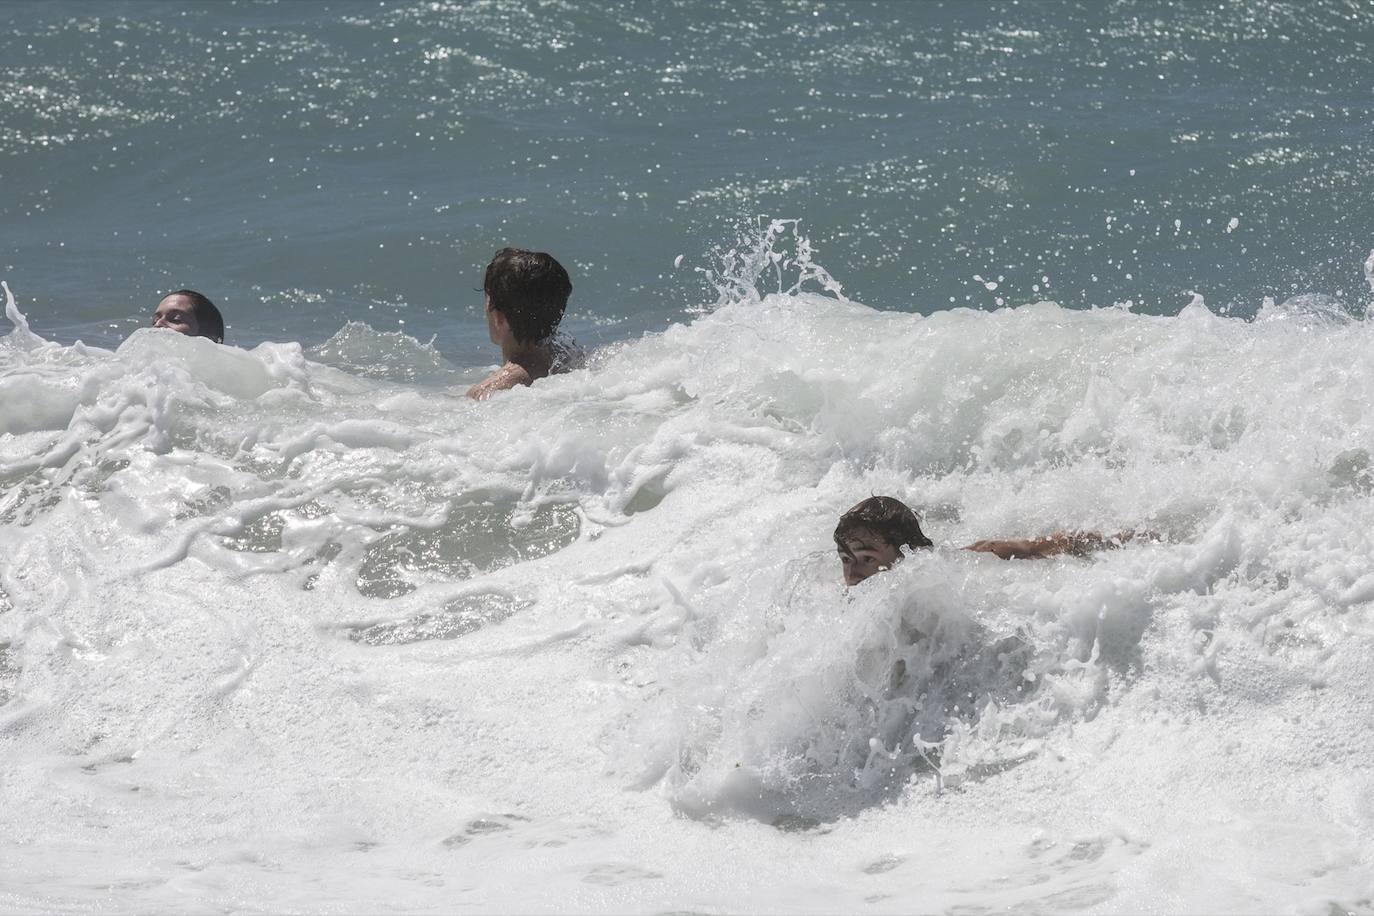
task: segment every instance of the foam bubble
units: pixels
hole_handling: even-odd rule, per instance
[[[614,880],[639,888],[630,908],[663,908],[709,882],[740,909],[778,904],[758,887],[825,888],[837,909],[861,909],[868,882],[928,875],[927,891],[954,906],[956,885],[1006,907],[1143,906],[1163,878],[1193,875],[1196,843],[1239,850],[1263,834],[1283,853],[1226,860],[1276,903],[1358,899],[1367,816],[1371,638],[1370,327],[1306,300],[1285,302],[1252,323],[1213,314],[1199,298],[1178,319],[1052,304],[912,316],[841,299],[786,223],[731,255],[743,272],[718,277],[722,301],[691,322],[596,353],[586,367],[477,404],[424,376],[424,345],[355,328],[359,359],[390,367],[380,374],[323,365],[289,344],[242,350],[141,330],[114,351],[47,345],[3,350],[0,463],[0,725],[8,739],[0,828],[26,895],[80,904],[106,899],[69,876],[120,873],[140,903],[183,900],[188,873],[207,900],[240,900],[245,883],[288,894],[316,874],[338,894],[420,909],[438,892],[405,876],[464,874],[478,896],[520,909],[553,906]],[[937,547],[846,591],[828,539],[838,513],[870,493],[894,494],[919,510]],[[958,548],[982,537],[1038,535],[1073,528],[1157,533],[1092,557],[1008,563]],[[1180,899],[1245,909],[1239,881]],[[465,868],[470,856],[523,870]]]

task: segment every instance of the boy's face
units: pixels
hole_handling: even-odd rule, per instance
[[[843,542],[843,547],[837,548],[842,567],[843,578],[847,586],[853,586],[879,572],[889,568],[901,557],[898,548],[874,533],[866,530],[859,530]]]
[[[199,334],[199,325],[195,315],[193,303],[185,295],[175,294],[166,297],[160,301],[153,315],[152,322],[153,327],[172,329],[184,335],[195,336]]]

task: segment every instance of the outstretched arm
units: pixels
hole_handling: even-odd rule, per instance
[[[980,540],[964,548],[971,551],[992,553],[1003,559],[1046,558],[1063,554],[1085,556],[1095,551],[1115,548],[1139,536],[1148,536],[1148,532],[1124,531],[1108,537],[1096,532],[1057,533],[1043,538],[1027,539],[998,539]]]

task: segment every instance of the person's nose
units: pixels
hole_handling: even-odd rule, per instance
[[[162,315],[155,315],[152,322],[152,327],[157,328],[167,327]]]

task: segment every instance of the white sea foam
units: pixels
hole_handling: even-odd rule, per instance
[[[1215,316],[1199,301],[1175,319],[1037,305],[919,317],[837,299],[805,251],[779,252],[785,224],[720,280],[727,301],[688,324],[595,353],[588,367],[480,404],[399,371],[368,378],[315,363],[290,344],[239,350],[160,331],[140,330],[115,351],[45,344],[17,322],[0,353],[0,727],[4,909],[244,909],[848,911],[859,910],[1327,911],[1369,907],[1374,849],[1374,686],[1374,468],[1370,324],[1307,302],[1276,307],[1252,323]],[[937,546],[846,592],[828,538],[839,512],[872,492],[898,495],[919,509]],[[1093,558],[1009,563],[955,549],[978,538],[1076,527],[1158,533]]]

